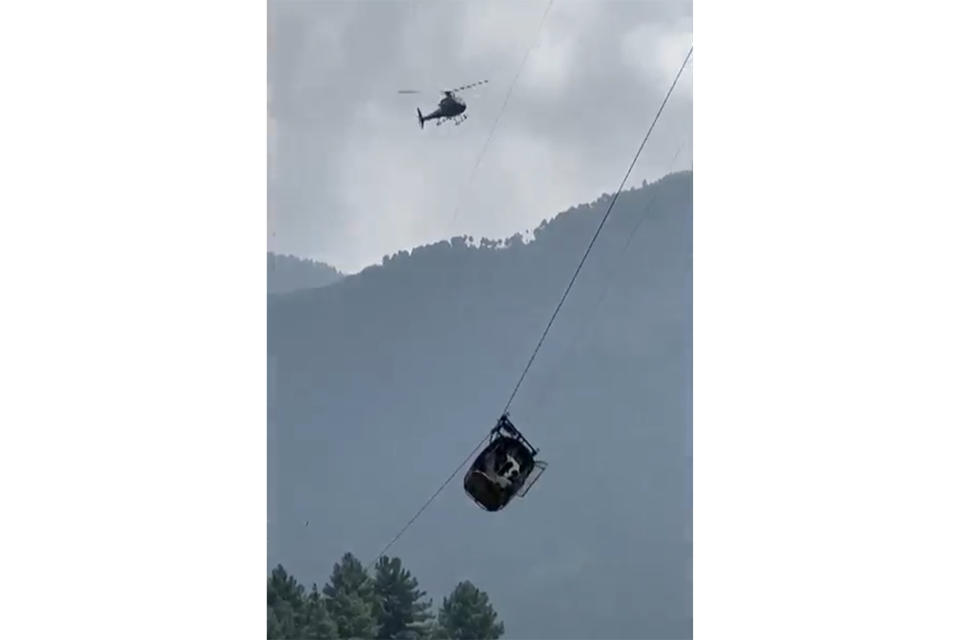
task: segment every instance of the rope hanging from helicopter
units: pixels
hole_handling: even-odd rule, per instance
[[[608,218],[634,167],[693,53],[693,47],[691,46],[640,144],[638,149],[585,251],[570,281],[560,299],[536,345],[504,407],[502,414],[507,414],[509,409],[540,350],[554,322]],[[391,548],[453,479],[483,446],[489,436],[485,435],[471,452],[418,510],[413,516],[367,566],[368,569]]]

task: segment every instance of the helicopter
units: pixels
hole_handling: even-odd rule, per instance
[[[427,120],[436,120],[437,127],[446,121],[451,120],[458,126],[467,119],[465,101],[456,94],[456,92],[471,88],[488,82],[488,79],[453,89],[442,91],[443,97],[434,111],[425,116],[418,107],[417,114],[421,130]],[[422,93],[418,90],[401,90],[397,93],[406,94]]]

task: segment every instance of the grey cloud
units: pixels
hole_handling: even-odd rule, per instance
[[[546,2],[314,2],[271,0],[269,7],[270,188],[269,193],[270,249],[323,260],[347,271],[356,271],[396,251],[459,234],[500,238],[533,226],[563,209],[615,189],[689,45],[692,31],[691,2],[556,0],[472,182],[467,182],[524,54],[534,38]],[[669,163],[692,130],[692,74],[685,75],[634,172],[630,185],[690,166],[689,144],[671,168]],[[465,125],[417,128],[415,108],[431,109],[442,89],[488,78],[491,84],[465,94],[469,117]],[[400,88],[424,89],[422,95],[397,95]]]

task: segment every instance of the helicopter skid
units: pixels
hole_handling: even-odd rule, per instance
[[[454,125],[458,126],[464,122],[467,118],[467,115],[456,117],[440,117],[436,119],[435,125],[439,127],[446,122],[453,122]],[[425,121],[432,118],[426,118],[422,119]]]

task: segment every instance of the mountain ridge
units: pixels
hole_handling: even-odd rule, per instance
[[[268,251],[267,255],[268,283],[268,295],[288,293],[296,290],[316,288],[327,286],[336,282],[343,278],[344,274],[334,267],[323,262],[286,254],[280,254]]]
[[[454,481],[394,547],[428,591],[446,592],[464,575],[489,592],[507,625],[506,637],[689,637],[691,632],[692,412],[692,172],[680,172],[622,194],[511,408],[514,422],[552,464],[528,496],[497,515],[479,512]],[[610,201],[602,198],[564,211],[536,228],[532,242],[503,241],[500,248],[470,246],[463,236],[404,251],[323,288],[299,290],[268,300],[268,565],[283,564],[309,580],[322,578],[345,548],[367,560],[393,535],[494,423]]]

